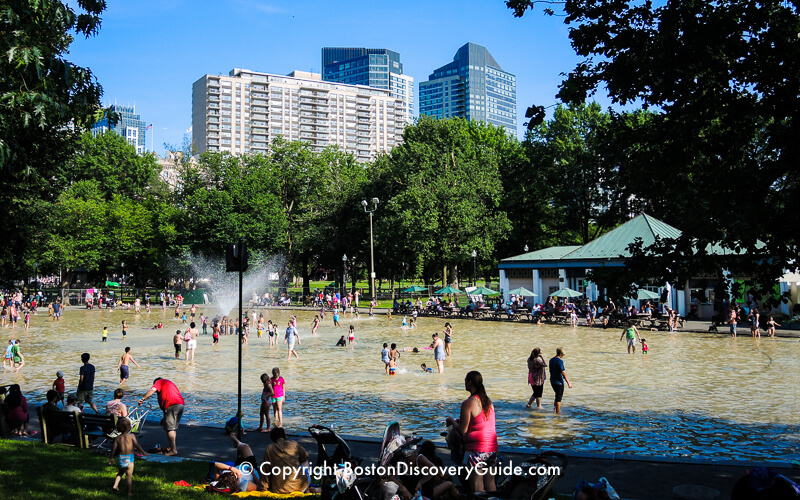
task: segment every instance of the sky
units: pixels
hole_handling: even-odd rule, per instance
[[[393,2],[289,0],[109,0],[98,35],[87,39],[77,37],[70,48],[69,61],[90,68],[104,89],[103,104],[132,105],[152,129],[147,131],[147,149],[164,156],[164,144],[179,146],[191,126],[192,83],[206,74],[227,74],[234,68],[284,75],[294,70],[320,72],[322,46],[385,48],[399,52],[405,73],[414,78],[416,95],[415,110],[419,112],[418,87],[436,68],[451,62],[458,48],[470,41],[486,47],[503,69],[517,76],[518,137],[524,137],[525,110],[531,105],[553,106],[560,82],[579,60],[571,48],[563,17],[545,16],[539,8],[518,19],[502,0],[419,1],[403,0]]]

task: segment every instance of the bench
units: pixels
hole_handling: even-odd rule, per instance
[[[42,407],[38,407],[36,411],[39,419],[41,440],[45,444],[52,444],[56,443],[55,439],[59,436],[69,435],[69,440],[59,442],[62,444],[67,444],[84,448],[88,448],[85,442],[85,438],[83,434],[83,429],[80,423],[80,412],[76,411],[44,411]]]
[[[118,419],[117,415],[104,415],[85,413],[81,413],[79,418],[82,428],[83,434],[87,442],[87,448],[90,443],[96,439],[105,437],[108,433],[113,431],[116,427]]]
[[[88,450],[92,441],[106,436],[106,430],[110,431],[115,428],[118,420],[116,416],[112,416],[84,413],[76,411],[43,411],[41,407],[36,409],[40,424],[42,441],[46,444],[54,444],[57,436],[69,435],[68,441],[61,441],[62,444],[68,444]]]

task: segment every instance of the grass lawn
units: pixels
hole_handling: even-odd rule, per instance
[[[87,451],[56,445],[45,445],[40,442],[28,441],[0,440],[0,496],[4,499],[47,499],[110,498],[127,495],[124,477],[120,486],[121,494],[113,495],[111,489],[116,473],[116,467],[110,466],[106,457]],[[186,498],[219,498],[219,496],[192,488],[174,486],[173,482],[183,480],[195,485],[206,475],[208,466],[206,462],[190,461],[171,463],[156,463],[136,460],[133,478],[133,495],[140,498],[157,499]]]

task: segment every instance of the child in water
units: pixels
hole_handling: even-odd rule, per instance
[[[108,328],[107,326],[103,328],[102,335],[102,342],[107,342],[108,334]]]
[[[395,375],[396,373],[397,365],[396,361],[392,358],[390,358],[388,368],[389,372],[389,375]]]
[[[647,343],[646,344],[646,339],[642,338],[641,337],[642,349],[642,353],[646,355],[647,354],[649,349]]]
[[[432,373],[433,371],[433,369],[429,367],[424,363],[422,363],[421,366],[422,371],[426,373]]]
[[[354,326],[352,325],[350,325],[349,332],[349,342],[350,344],[354,344],[355,343],[354,336],[355,338],[355,333]]]
[[[347,344],[346,340],[344,335],[342,335],[338,342],[337,341],[336,346],[346,346]]]
[[[132,426],[131,421],[127,418],[122,417],[118,420],[116,430],[120,433],[114,440],[108,464],[113,465],[116,458],[118,470],[112,489],[115,493],[119,491],[119,485],[124,474],[126,478],[128,496],[132,495],[132,477],[134,466],[135,451],[145,456],[150,456],[140,445],[134,435],[130,433]]]
[[[404,314],[402,321],[402,328],[407,329],[408,327],[407,318]]]

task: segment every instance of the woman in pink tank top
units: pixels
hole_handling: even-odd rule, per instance
[[[477,371],[471,371],[465,377],[465,389],[471,394],[461,405],[460,415],[458,419],[447,417],[447,425],[452,425],[457,432],[462,436],[466,452],[464,458],[463,464],[475,469],[468,479],[471,492],[496,491],[494,474],[490,473],[489,467],[496,465],[498,446],[495,424],[495,414],[493,405],[484,388],[482,375]]]

